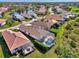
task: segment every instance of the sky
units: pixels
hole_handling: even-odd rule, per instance
[[[79,0],[0,0],[0,2],[79,2]]]

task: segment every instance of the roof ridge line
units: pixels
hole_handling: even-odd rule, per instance
[[[20,37],[15,35],[16,37],[13,43],[14,43],[17,37],[20,38],[22,37]],[[21,39],[25,40],[27,39],[23,38]],[[12,48],[14,44],[12,44],[11,50]],[[29,40],[28,39],[28,41],[29,41]]]
[[[13,45],[15,41],[15,39],[11,47],[11,49]],[[16,36],[15,34],[15,38],[16,40]],[[13,34],[14,36],[14,31]]]

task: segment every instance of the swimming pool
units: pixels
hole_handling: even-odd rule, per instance
[[[54,39],[53,41],[50,37],[45,43],[48,47],[51,47],[53,45],[54,41]]]

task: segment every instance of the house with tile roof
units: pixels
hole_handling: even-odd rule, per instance
[[[53,24],[58,23],[64,23],[65,21],[66,20],[62,17],[58,15],[48,15],[50,16],[46,16],[44,21],[51,21]]]
[[[31,23],[33,26],[41,29],[49,30],[53,24],[54,23],[50,21],[46,21],[38,20],[40,21],[35,21]]]
[[[47,9],[45,5],[40,5],[40,7],[38,11],[39,14],[45,14],[47,11]]]
[[[48,17],[47,15],[45,19],[55,21],[61,20],[62,17],[61,17],[57,15],[49,15]]]
[[[19,28],[19,30],[26,34],[27,35],[28,35],[33,38],[37,40],[42,43],[48,47],[51,47],[54,43],[55,35],[52,33],[43,29],[37,28],[31,24],[22,24]]]
[[[34,47],[30,40],[26,37],[20,32],[14,32],[10,30],[4,30],[6,31],[2,32],[3,37],[11,53],[14,54],[19,53],[19,51],[22,52],[23,55],[25,55],[35,50],[33,49]]]

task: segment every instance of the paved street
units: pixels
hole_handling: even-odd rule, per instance
[[[21,24],[8,28],[2,29],[1,28],[0,32],[2,32],[8,29],[17,29]],[[25,23],[23,24],[33,23],[31,22],[38,20],[36,19],[32,19],[32,20],[28,22],[24,21],[23,20],[22,24]]]
[[[21,24],[19,24],[19,25],[8,28],[4,29],[1,29],[0,32],[2,32],[8,29],[14,29],[18,28]]]

